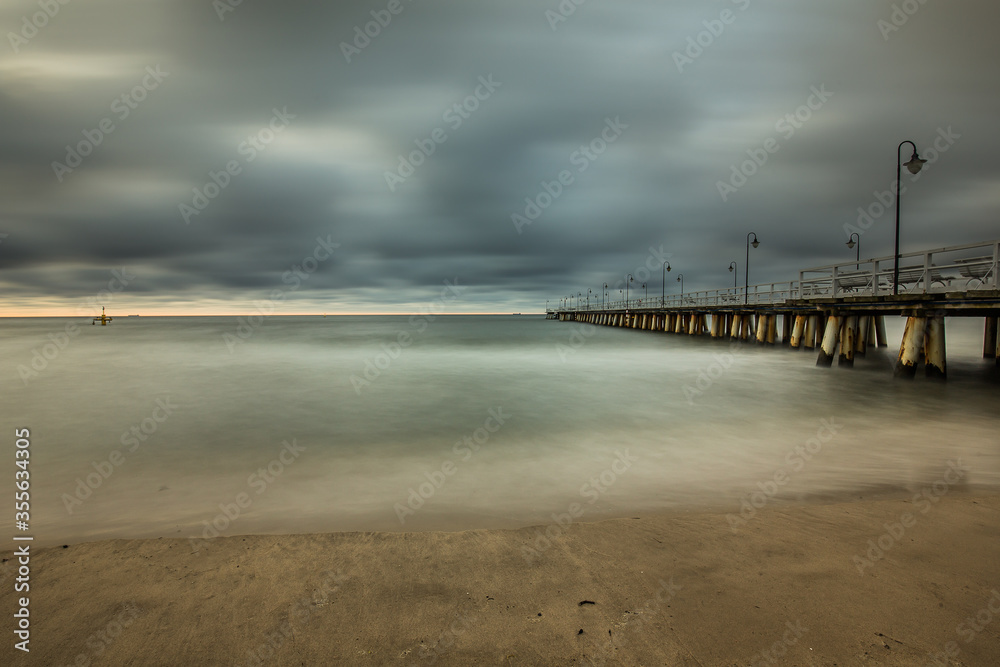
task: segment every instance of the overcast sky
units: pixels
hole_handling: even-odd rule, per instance
[[[324,3],[205,0],[75,0],[66,4],[7,0],[0,7],[0,146],[0,314],[77,314],[97,298],[115,314],[244,313],[270,298],[283,313],[413,312],[438,299],[447,281],[467,287],[447,304],[449,312],[528,312],[632,274],[658,296],[664,258],[672,263],[665,290],[676,293],[678,272],[685,275],[685,291],[732,286],[729,261],[738,261],[741,285],[747,232],[756,232],[762,245],[751,252],[750,283],[792,280],[799,269],[852,259],[845,223],[861,230],[861,257],[892,255],[892,199],[882,215],[876,194],[892,186],[898,142],[912,139],[929,163],[902,198],[904,252],[1000,238],[999,7],[989,0],[808,3],[772,0],[662,2],[621,0],[531,1],[416,0]],[[876,214],[858,226],[859,206]]]

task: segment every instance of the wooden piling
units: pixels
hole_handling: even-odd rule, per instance
[[[998,351],[998,317],[994,316],[986,316],[985,321],[984,341],[983,350],[983,358],[996,358],[1000,359],[1000,351]]]
[[[831,314],[828,318],[816,363],[817,366],[824,366],[828,367],[832,365],[833,358],[836,353],[841,322],[841,318],[835,314]],[[809,315],[810,319],[817,316]]]
[[[791,329],[792,317],[790,313],[787,312],[782,314],[782,323],[781,344],[786,347],[789,346],[791,337]]]
[[[804,347],[807,349],[815,349],[815,342],[817,334],[818,316],[816,315],[807,315],[806,329],[804,337]]]
[[[856,343],[857,326],[857,316],[846,316],[841,324],[840,337],[840,353],[838,363],[841,366],[853,366]]]
[[[877,347],[887,347],[884,315],[876,315],[874,319],[876,339],[876,343]]]
[[[866,354],[870,326],[871,316],[860,316],[858,319],[858,334],[857,332],[855,351],[856,355],[864,357]]]
[[[768,318],[766,337],[766,344],[773,346],[776,342],[777,326],[777,314],[771,313]]]
[[[894,371],[894,376],[903,378],[912,379],[915,375],[917,366],[923,350],[923,343],[926,324],[926,317],[908,317],[904,331],[897,362]]]
[[[805,315],[796,315],[795,317],[793,330],[790,339],[790,344],[793,349],[798,349],[801,344],[807,319]]]
[[[755,339],[757,344],[764,344],[766,341],[766,337],[768,326],[769,315],[761,314],[758,319]]]
[[[946,379],[946,347],[944,315],[936,315],[928,320],[924,343],[925,349],[925,370],[927,378]]]

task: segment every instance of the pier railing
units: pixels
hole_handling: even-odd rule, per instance
[[[689,292],[661,297],[635,298],[601,301],[562,308],[566,311],[607,310],[633,310],[709,306],[726,306],[782,304],[789,300],[889,295],[893,293],[894,257],[888,256],[800,270],[798,281],[752,285],[746,290],[741,287]],[[1000,289],[1000,240],[899,254],[899,294],[919,294]]]
[[[987,242],[942,248],[920,252],[902,253],[899,257],[899,280],[898,293],[903,294],[918,294],[1000,289],[998,266],[1000,259],[1000,241]],[[850,296],[875,296],[891,294],[893,290],[894,260],[893,255],[856,262],[847,262],[800,271],[799,283],[801,298],[843,297]]]

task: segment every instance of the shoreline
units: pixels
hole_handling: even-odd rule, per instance
[[[823,504],[777,504],[763,508],[735,530],[722,512],[665,512],[637,517],[517,529],[452,532],[344,533],[218,537],[195,554],[185,538],[98,541],[31,550],[31,654],[15,650],[10,640],[0,652],[4,664],[274,664],[682,664],[935,664],[1000,664],[1000,496],[952,491],[926,507],[909,499],[882,499]],[[17,609],[13,586],[5,585],[1,596],[7,609]]]

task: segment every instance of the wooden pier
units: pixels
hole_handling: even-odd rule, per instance
[[[897,377],[912,378],[923,363],[927,377],[946,378],[945,325],[947,317],[984,317],[983,358],[993,358],[1000,366],[1000,340],[997,323],[1000,316],[1000,240],[900,255],[899,285],[893,290],[893,256],[803,270],[796,281],[690,293],[649,300],[636,299],[612,302],[590,308],[561,308],[547,311],[547,318],[659,332],[730,339],[818,351],[817,366],[831,366],[835,358],[841,366],[852,366],[856,357],[864,357],[869,347],[886,347],[885,315],[907,317],[894,373]]]

